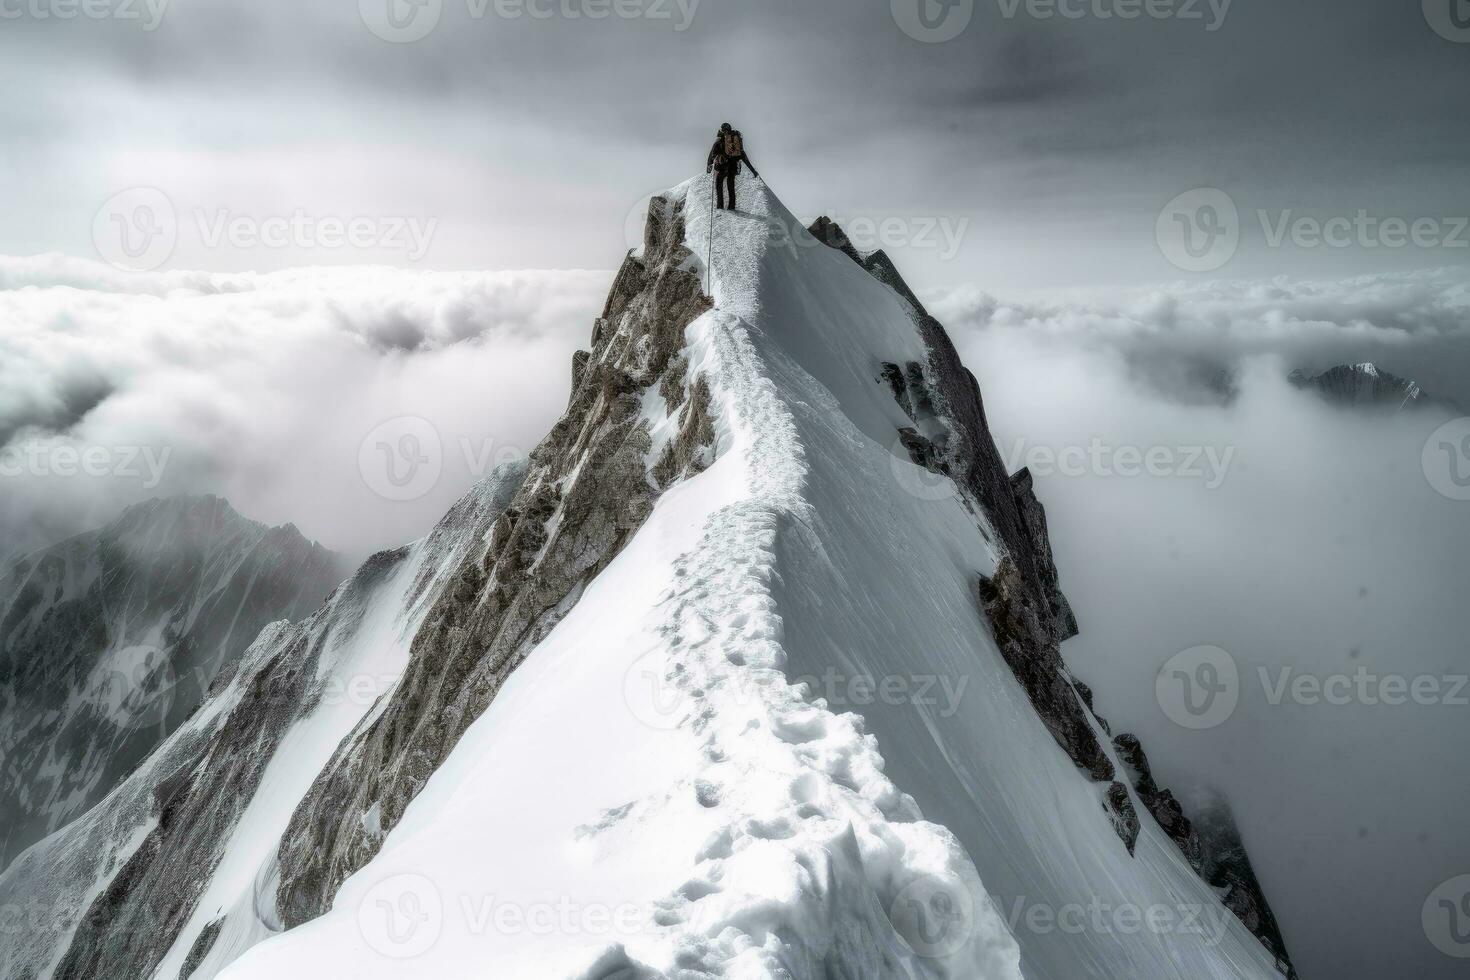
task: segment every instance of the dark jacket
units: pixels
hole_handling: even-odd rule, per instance
[[[759,177],[758,171],[750,160],[748,153],[743,154],[742,157],[727,161],[724,154],[724,142],[723,135],[717,135],[707,161],[707,171],[715,167],[718,162],[723,161],[732,166],[737,174],[742,161],[749,167],[754,175]]]

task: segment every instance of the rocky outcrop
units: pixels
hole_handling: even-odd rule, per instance
[[[1222,901],[1275,956],[1279,967],[1290,980],[1296,980],[1297,973],[1291,963],[1281,931],[1255,873],[1228,803],[1223,797],[1216,795],[1197,803],[1194,823],[1202,848],[1202,876],[1222,893]]]
[[[1202,846],[1191,822],[1185,815],[1182,807],[1171,791],[1159,787],[1155,781],[1147,757],[1139,740],[1133,734],[1120,734],[1113,739],[1119,757],[1130,772],[1132,784],[1141,802],[1159,825],[1179,847],[1196,871],[1202,871]]]
[[[1025,588],[1012,557],[1003,557],[993,576],[980,576],[979,599],[988,619],[998,648],[1029,696],[1044,724],[1077,766],[1097,781],[1113,781],[1115,769],[1095,734],[1064,665],[1049,614]]]
[[[137,504],[101,530],[83,534],[15,562],[0,580],[0,817],[0,870],[24,848],[89,810],[195,711],[221,671],[231,671],[266,624],[310,616],[340,579],[339,558],[290,527],[269,528],[244,518],[218,497],[178,497]]]
[[[1153,818],[1179,848],[1194,869],[1221,894],[1224,903],[1277,959],[1278,966],[1288,978],[1296,977],[1279,928],[1254,871],[1230,809],[1223,797],[1209,793],[1196,807],[1197,815],[1193,821],[1171,791],[1158,785],[1143,747],[1133,734],[1119,734],[1113,743],[1131,778],[1135,792]]]
[[[414,638],[409,666],[389,701],[344,742],[296,811],[279,849],[278,912],[288,929],[326,912],[342,880],[366,864],[468,727],[484,712],[509,676],[577,601],[584,587],[613,560],[648,516],[661,489],[709,463],[706,451],[713,441],[709,388],[701,377],[687,378],[684,329],[711,306],[689,264],[680,205],[658,196],[651,201],[642,254],[629,254],[617,276],[602,315],[594,325],[592,351],[574,362],[576,385],[568,411],[533,453],[526,483],[492,529],[487,546],[464,562]],[[644,394],[655,387],[680,418],[678,432],[651,468],[653,420],[643,415]]]

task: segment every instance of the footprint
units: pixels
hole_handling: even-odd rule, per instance
[[[768,820],[751,818],[746,821],[743,828],[747,835],[755,839],[773,841],[786,840],[795,836],[796,831],[790,820],[783,816],[778,816]]]
[[[712,882],[696,879],[692,879],[681,886],[677,893],[681,897],[691,903],[697,902],[706,897],[721,891],[720,887]]]
[[[719,788],[712,782],[700,779],[695,782],[695,793],[696,799],[700,806],[706,808],[714,808],[719,806],[721,802],[721,794]]]
[[[819,740],[827,735],[827,717],[823,712],[812,711],[793,711],[785,715],[772,718],[772,730],[777,737],[788,744],[799,745]]]

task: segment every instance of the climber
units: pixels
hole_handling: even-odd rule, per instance
[[[707,161],[707,172],[714,172],[719,207],[725,210],[728,187],[729,210],[736,211],[736,178],[742,162],[749,167],[756,179],[760,176],[744,149],[742,134],[728,123],[724,123],[717,134]]]

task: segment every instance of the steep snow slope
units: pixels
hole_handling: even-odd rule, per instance
[[[102,798],[192,713],[223,666],[239,657],[268,622],[310,615],[340,578],[336,557],[289,527],[269,528],[244,518],[218,497],[180,497],[137,504],[108,525],[14,561],[0,583],[0,870],[21,850],[83,813]]]
[[[1072,702],[1040,704],[999,648],[983,611],[980,582],[1004,583],[1006,563],[1041,564],[1016,552],[1015,514],[1000,529],[977,497],[910,459],[943,455],[945,407],[904,405],[884,366],[924,362],[933,356],[905,299],[841,253],[818,245],[767,191],[751,186],[742,194],[752,212],[717,216],[711,309],[685,330],[688,392],[707,385],[715,462],[659,496],[649,517],[518,665],[498,675],[487,703],[378,841],[341,852],[350,872],[324,915],[255,947],[223,972],[226,977],[871,977],[1273,977],[1273,958],[1197,875],[1180,849],[1147,815],[1131,834],[1123,816],[1148,809],[1132,791],[1099,780],[1123,770],[1100,724]],[[650,237],[681,227],[695,269],[710,236],[708,185],[694,180],[656,200]],[[648,460],[679,438],[664,384],[642,395],[651,433]]]
[[[480,540],[518,487],[524,466],[502,468],[458,503],[427,538],[409,547],[376,555],[330,596],[325,606],[301,625],[277,624],[266,629],[237,663],[230,663],[205,704],[122,784],[87,815],[31,848],[0,877],[0,905],[15,911],[0,950],[0,977],[119,977],[208,975],[280,924],[274,913],[272,874],[276,846],[294,808],[342,738],[394,685],[407,659],[407,644],[451,573]]]

